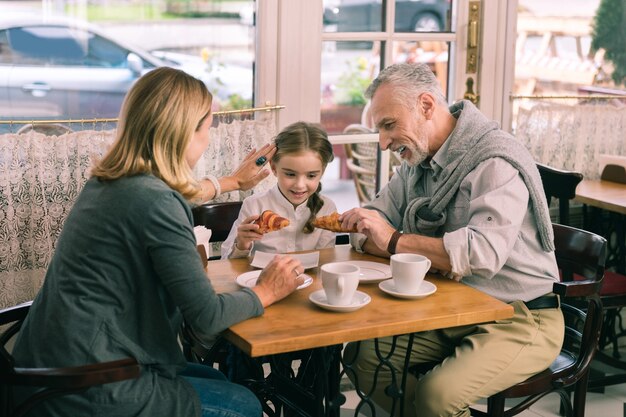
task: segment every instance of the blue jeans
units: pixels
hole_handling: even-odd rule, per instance
[[[194,388],[197,392],[200,399],[202,413],[202,417],[254,417],[262,415],[262,410],[260,402],[252,392],[243,386],[229,382],[221,372],[208,366],[189,362],[188,366],[181,374]]]

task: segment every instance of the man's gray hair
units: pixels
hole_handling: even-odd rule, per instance
[[[411,63],[400,63],[389,66],[383,69],[366,90],[365,94],[366,98],[372,98],[379,87],[384,84],[391,84],[394,88],[394,97],[399,101],[407,104],[411,107],[415,106],[417,97],[421,94],[425,92],[432,94],[438,104],[447,106],[447,101],[439,83],[433,72],[427,64],[423,63],[409,64]]]

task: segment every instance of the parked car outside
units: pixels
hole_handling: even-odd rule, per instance
[[[48,17],[44,19],[21,14],[0,16],[0,118],[15,120],[58,118],[66,119],[113,118],[117,117],[124,95],[140,76],[157,67],[168,66],[179,68],[204,81],[216,97],[216,101],[226,101],[232,93],[247,99],[252,99],[252,69],[235,66],[212,65],[195,56],[159,51],[151,53],[110,37],[95,26],[82,21],[61,17]]]
[[[396,0],[395,17],[395,32],[438,32],[446,30],[447,15],[450,9],[451,0]],[[382,0],[344,0],[339,4],[333,7],[327,7],[324,11],[324,25],[336,25],[337,32],[361,32],[382,31],[383,14],[382,9]]]

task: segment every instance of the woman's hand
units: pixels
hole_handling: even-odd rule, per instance
[[[235,189],[239,189],[245,191],[250,189],[257,185],[260,181],[264,179],[270,174],[270,170],[263,168],[272,158],[276,151],[275,145],[267,144],[257,151],[254,150],[246,156],[246,157],[235,171],[230,176],[236,185]],[[261,157],[264,157],[266,161],[261,164],[257,164],[257,160]]]
[[[260,239],[264,236],[259,232],[259,225],[253,223],[258,219],[260,215],[254,215],[244,219],[240,225],[238,226],[236,239],[235,242],[236,248],[240,250],[250,250],[253,242]]]
[[[259,277],[256,285],[252,290],[256,293],[264,307],[268,306],[292,293],[296,288],[304,282],[304,278],[301,274],[305,271],[299,260],[286,256],[276,255],[272,261],[264,268]]]

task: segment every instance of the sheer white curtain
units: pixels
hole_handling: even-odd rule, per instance
[[[537,161],[556,168],[581,172],[586,179],[600,179],[598,154],[626,155],[626,141],[623,136],[626,131],[626,107],[609,104],[589,104],[567,105],[548,103],[537,105],[529,109],[520,109],[518,116],[515,136],[526,145]]]
[[[90,130],[70,133],[59,136],[49,136],[33,131],[22,134],[10,134],[0,135],[0,309],[34,298],[42,283],[63,223],[80,191],[89,177],[93,161],[103,156],[115,137],[115,130],[101,131]],[[271,114],[255,120],[237,121],[221,124],[211,130],[211,145],[195,169],[199,176],[211,173],[218,176],[229,174],[253,147],[259,147],[272,141],[275,134],[275,119]],[[272,186],[276,181],[273,177],[255,188],[256,192]],[[224,195],[220,200],[237,200],[243,197],[237,192]]]

